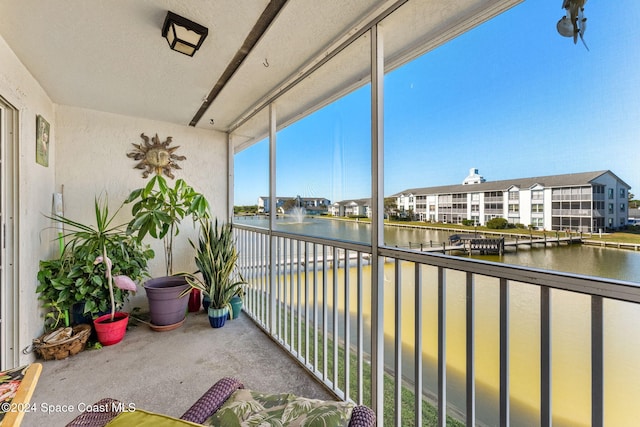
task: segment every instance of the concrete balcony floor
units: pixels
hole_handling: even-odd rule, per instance
[[[83,408],[105,397],[110,397],[146,410],[179,417],[214,383],[222,377],[231,376],[240,379],[247,388],[268,392],[287,392],[311,398],[334,399],[330,393],[274,342],[243,313],[238,318],[227,322],[223,328],[213,329],[209,325],[207,316],[202,312],[188,314],[185,324],[176,330],[165,332],[154,332],[147,325],[132,321],[122,342],[99,350],[86,350],[72,357],[58,361],[42,361],[43,369],[32,400],[31,410],[23,419],[22,426],[63,426],[74,418]]]

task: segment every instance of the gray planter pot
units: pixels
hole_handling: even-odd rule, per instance
[[[180,297],[180,295],[190,288],[183,276],[168,276],[151,279],[144,284],[149,304],[151,323],[156,326],[167,326],[181,323],[185,318],[189,299],[187,295]]]

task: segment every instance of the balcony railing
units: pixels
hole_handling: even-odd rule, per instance
[[[489,310],[496,321],[493,333],[497,333],[497,349],[494,364],[500,368],[493,414],[500,425],[510,425],[513,398],[510,386],[514,337],[528,336],[529,330],[520,330],[521,323],[512,321],[520,308],[511,304],[512,297],[517,300],[523,287],[534,290],[537,309],[535,330],[540,334],[530,346],[539,348],[539,355],[534,356],[539,364],[539,413],[535,414],[535,423],[546,427],[552,422],[552,356],[552,299],[567,294],[587,296],[590,308],[589,345],[591,384],[590,396],[591,426],[604,425],[604,356],[605,352],[603,304],[610,300],[640,303],[640,286],[636,283],[512,266],[438,254],[427,254],[400,249],[378,248],[381,263],[372,265],[372,249],[370,245],[283,233],[235,224],[242,273],[248,282],[245,309],[248,315],[276,341],[341,399],[369,405],[381,392],[382,379],[373,381],[372,397],[367,396],[372,344],[372,336],[385,337],[384,352],[385,371],[392,384],[383,388],[393,390],[393,407],[377,408],[379,420],[392,415],[393,423],[399,426],[410,416],[416,425],[423,425],[422,414],[426,399],[437,410],[438,425],[444,426],[448,414],[469,426],[477,425],[479,397],[476,376],[477,354],[486,354],[486,349],[477,352],[477,312]],[[456,379],[448,365],[455,357],[447,353],[448,341],[457,340],[459,335],[464,337],[462,378],[463,398],[457,406],[448,399],[448,381]],[[383,311],[376,310],[371,290],[374,265],[381,265],[384,270]],[[413,391],[413,411],[406,413],[401,410],[404,388]],[[463,318],[461,333],[446,333],[455,314]],[[437,347],[436,362],[427,360],[424,355],[427,348]],[[433,323],[435,344],[425,337],[426,328]],[[496,305],[486,304],[487,288],[497,297]],[[452,310],[447,297],[460,301],[462,310]],[[373,319],[376,313],[383,313],[384,319]],[[371,330],[378,323],[384,331]]]
[[[602,199],[595,197],[590,194],[573,194],[569,195],[557,194],[552,194],[552,201],[583,201],[587,202],[593,200],[602,200]]]
[[[552,211],[552,215],[555,216],[575,216],[590,217],[593,211],[589,209],[553,209]]]

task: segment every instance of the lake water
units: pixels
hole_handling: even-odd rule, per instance
[[[590,298],[563,291],[552,291],[552,318],[553,426],[590,426],[591,407],[590,400],[591,379],[590,368]],[[640,307],[634,304],[605,300],[605,424],[609,426],[636,426],[640,417],[640,366],[636,355],[640,354]],[[511,349],[511,426],[539,426],[539,288],[529,285],[510,283]],[[579,245],[557,247],[522,248],[502,255],[474,257],[490,261],[618,279],[636,281],[640,278],[640,252]],[[499,285],[496,279],[476,276],[476,351],[477,411],[478,421],[487,425],[497,425],[499,370]],[[448,402],[460,409],[465,407],[465,297],[464,274],[447,270],[447,346]],[[426,388],[435,390],[437,385],[437,272],[435,268],[423,267],[423,382]],[[308,221],[303,224],[277,223],[277,229],[292,232],[366,243],[370,241],[370,226],[362,223],[321,220]],[[413,294],[413,264],[402,263],[403,302],[402,306],[403,376],[410,382],[413,378],[414,307]],[[390,246],[438,245],[447,240],[450,233],[433,230],[411,229],[386,226],[385,243]],[[393,367],[394,306],[393,288],[394,264],[386,264],[385,270],[385,314],[385,364]],[[364,284],[370,279],[369,267],[364,267]],[[355,271],[351,271],[351,281],[355,284]],[[253,221],[245,223],[265,226]]]

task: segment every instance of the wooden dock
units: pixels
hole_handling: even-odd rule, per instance
[[[640,244],[632,243],[611,242],[596,240],[583,240],[583,243],[587,245],[596,246],[607,248],[611,248],[631,250],[638,251],[640,250]]]
[[[467,235],[454,240],[456,244],[448,244],[444,243],[439,246],[421,247],[421,252],[431,252],[450,253],[460,252],[464,253],[495,254],[502,255],[506,249],[514,249],[516,252],[519,246],[524,246],[532,247],[537,246],[557,246],[564,244],[582,243],[582,238],[578,236],[559,237],[561,236],[551,237],[547,236],[539,237],[522,238],[516,235],[514,240],[507,240],[503,237],[499,238],[471,237]]]

